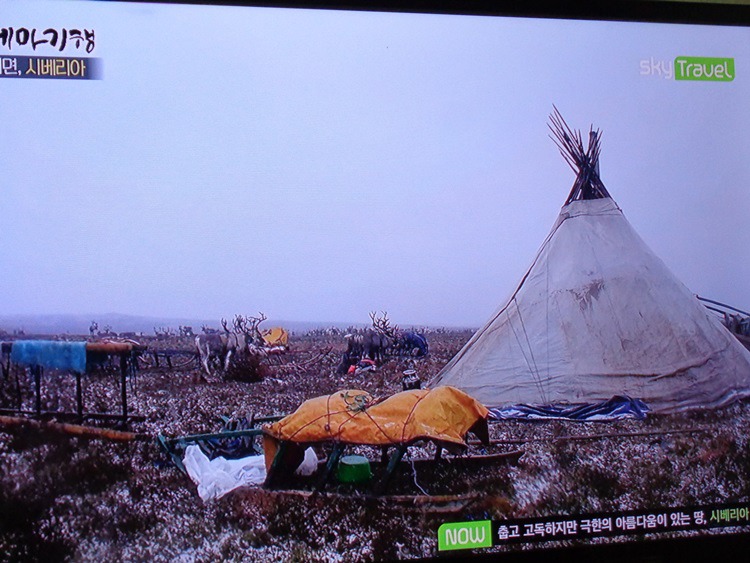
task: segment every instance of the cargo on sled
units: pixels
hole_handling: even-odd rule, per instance
[[[267,490],[290,490],[304,495],[321,493],[335,474],[338,485],[368,496],[384,494],[392,477],[401,469],[404,456],[411,446],[432,442],[435,447],[434,457],[411,460],[415,466],[449,463],[465,464],[504,461],[516,462],[521,455],[518,451],[489,455],[467,455],[467,434],[473,433],[485,447],[489,445],[488,419],[489,411],[480,403],[460,390],[446,386],[432,389],[416,389],[401,392],[379,401],[363,390],[347,390],[305,401],[294,413],[283,417],[267,417],[245,421],[243,429],[225,428],[224,432],[167,439],[161,435],[158,441],[176,465],[197,481],[191,466],[198,447],[209,455],[221,449],[230,449],[240,441],[244,441],[244,450],[256,455],[238,459],[234,469],[228,468],[228,462],[222,455],[212,459],[231,473],[250,475],[249,483],[263,486]],[[360,455],[363,449],[380,455]],[[202,497],[213,495],[204,487]],[[207,466],[203,459],[198,465]]]

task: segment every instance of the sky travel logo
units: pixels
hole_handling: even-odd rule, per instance
[[[736,77],[734,58],[698,57],[677,56],[674,61],[664,60],[658,60],[652,57],[639,62],[641,76],[654,76],[669,80],[694,81],[731,82]]]
[[[734,58],[689,57],[681,56],[676,58],[674,62],[675,80],[716,81],[733,81],[735,76]]]

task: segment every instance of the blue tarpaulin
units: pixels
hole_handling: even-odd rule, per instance
[[[11,362],[21,365],[32,366],[39,366],[44,368],[74,371],[82,373],[86,372],[86,342],[69,342],[38,340],[22,340],[13,342],[10,358]]]
[[[557,405],[534,406],[523,404],[489,410],[495,418],[503,420],[514,419],[528,420],[559,419],[581,421],[601,421],[625,419],[632,419],[643,420],[650,409],[643,401],[625,396],[615,396],[607,401],[593,404]]]

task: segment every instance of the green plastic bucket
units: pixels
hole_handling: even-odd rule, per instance
[[[359,483],[367,481],[372,477],[369,460],[365,457],[360,455],[349,455],[341,458],[337,467],[337,477],[340,483]]]

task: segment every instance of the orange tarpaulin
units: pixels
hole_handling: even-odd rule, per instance
[[[303,403],[294,413],[264,428],[264,448],[268,468],[281,440],[299,444],[332,441],[354,444],[381,446],[407,444],[420,440],[432,440],[444,446],[465,446],[464,435],[479,422],[486,424],[488,409],[468,395],[455,388],[445,386],[432,389],[423,389],[404,391],[377,403],[369,393],[361,390],[347,390],[309,400]]]
[[[278,327],[273,327],[262,332],[262,336],[267,346],[288,346],[289,334],[284,328]]]

